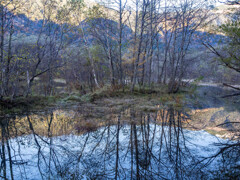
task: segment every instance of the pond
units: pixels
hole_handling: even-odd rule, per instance
[[[83,116],[81,111],[78,107],[73,110],[52,110],[40,112],[25,112],[22,116],[16,115],[12,116],[2,117],[0,126],[1,130],[1,162],[0,177],[4,179],[29,179],[33,180],[44,179],[212,179],[216,178],[223,179],[239,178],[240,170],[240,152],[237,142],[219,138],[203,130],[196,130],[188,125],[190,121],[188,117],[185,113],[171,108],[164,109],[160,111],[152,113],[136,112],[131,109],[127,109],[120,113],[115,113],[102,117]]]

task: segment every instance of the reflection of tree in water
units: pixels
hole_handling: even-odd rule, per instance
[[[10,144],[8,138],[9,140],[9,122],[8,118],[2,119],[1,117],[0,121],[1,131],[1,149],[0,154],[1,152],[1,157],[0,176],[2,178],[6,178],[7,172],[7,171],[11,172],[9,173],[12,179],[13,179],[13,165],[12,156],[10,148]],[[9,167],[7,167],[7,161],[9,161]]]
[[[121,114],[116,117],[115,125],[112,125],[112,121],[106,121],[103,127],[93,132],[85,132],[82,136],[71,134],[56,136],[56,130],[61,131],[63,129],[55,126],[53,111],[41,116],[42,122],[46,128],[39,131],[39,125],[32,116],[27,115],[25,119],[26,122],[21,124],[22,128],[16,128],[16,124],[20,122],[16,117],[1,119],[1,158],[0,175],[2,178],[15,179],[37,178],[38,179],[53,179],[58,177],[60,179],[80,179],[84,178],[97,179],[180,179],[207,178],[211,173],[208,168],[213,160],[221,156],[218,162],[221,161],[218,165],[220,169],[229,168],[228,166],[235,166],[239,159],[239,146],[231,144],[222,145],[218,154],[211,154],[211,157],[203,158],[197,154],[199,150],[195,150],[192,145],[191,135],[187,135],[190,131],[182,129],[183,123],[187,121],[186,117],[180,112],[171,107],[151,114],[137,113],[132,110],[128,111],[129,116],[125,116]],[[23,135],[23,130],[32,135]],[[129,118],[127,125],[123,123],[127,118]],[[221,176],[213,172],[215,177]],[[237,175],[237,171],[230,175]],[[66,128],[64,132],[69,132]]]
[[[215,146],[219,147],[217,152],[211,156],[201,159],[203,160],[200,160],[205,162],[202,167],[208,165],[213,161],[218,158],[221,157],[218,164],[218,171],[213,172],[214,176],[215,177],[221,179],[239,179],[240,175],[240,129],[234,129],[234,134],[235,134],[229,142],[223,143],[216,143]],[[240,122],[228,122],[218,125],[221,126],[233,123],[240,123]]]
[[[240,175],[240,142],[236,142],[238,143],[230,144],[222,144],[221,147],[220,151],[214,156],[210,158],[214,158],[218,156],[221,156],[222,158],[219,169],[221,170],[217,172],[214,174],[220,178],[222,178],[220,177],[227,179],[225,178],[232,179],[239,179]]]

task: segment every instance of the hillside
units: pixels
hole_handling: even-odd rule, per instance
[[[21,0],[16,2],[16,6],[15,6],[17,14],[24,14],[29,20],[36,21],[41,20],[47,17],[47,13],[51,13],[52,19],[54,21],[57,23],[60,23],[58,19],[56,19],[57,12],[62,9],[66,10],[69,5],[67,3],[68,0],[58,0],[52,3],[42,3],[45,1],[37,0]],[[211,23],[204,27],[199,27],[199,31],[207,31],[207,32],[211,31],[213,27],[224,23],[228,21],[232,14],[240,10],[240,5],[222,5],[211,9],[208,13],[208,17],[205,21]],[[87,12],[89,8],[98,7],[94,11],[98,11],[103,14],[99,16],[110,18],[111,20],[118,21],[119,17],[118,13],[115,6],[111,7],[111,5],[107,6],[106,4],[102,3],[98,3],[94,0],[85,0],[83,8],[81,10],[81,15],[80,20],[83,21],[86,17]],[[126,25],[130,26],[134,24],[135,20],[135,15],[136,17],[135,11],[129,9],[129,10],[124,11],[123,16],[123,21]],[[77,24],[80,22],[73,21],[71,23]],[[13,6],[9,6],[8,9],[13,9]],[[74,14],[70,12],[70,16],[74,16]],[[161,23],[158,25],[161,27]]]

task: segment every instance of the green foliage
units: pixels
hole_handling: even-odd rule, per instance
[[[95,45],[91,46],[90,50],[92,57],[95,63],[96,62],[100,62],[101,61],[101,55],[103,51],[103,48],[99,45]],[[103,61],[104,59],[105,58],[102,59]]]
[[[81,101],[81,97],[78,95],[71,95],[67,97],[63,100],[65,101],[68,102],[71,101],[69,102],[74,102],[74,101],[76,102],[80,102]]]
[[[79,10],[83,8],[84,7],[85,7],[84,1],[82,0],[70,0],[67,5],[70,6],[72,11],[77,10]]]
[[[106,18],[106,15],[103,10],[102,10],[100,5],[98,4],[96,5],[95,5],[91,8],[89,8],[87,13],[88,17],[88,21],[91,21],[93,19],[102,18]]]
[[[240,72],[240,50],[239,52],[240,46],[240,21],[238,18],[237,20],[233,19],[232,20],[232,21],[227,23],[220,26],[219,29],[227,38],[225,41],[220,42],[222,45],[224,42],[224,46],[222,49],[219,53],[220,61],[224,63],[227,67],[234,70],[238,72]]]
[[[239,39],[240,37],[240,21],[232,21],[234,22],[230,22],[226,24],[224,24],[220,26],[220,30],[227,36],[229,37],[231,41],[230,42],[231,45],[240,45]]]
[[[189,92],[190,94],[194,94],[196,91],[198,87],[198,84],[202,81],[204,77],[202,76],[201,76],[197,78],[192,82],[194,83],[191,83],[191,87],[189,88]]]

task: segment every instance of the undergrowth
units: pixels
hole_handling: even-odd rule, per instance
[[[141,104],[141,105],[146,104],[146,106],[156,105],[160,103],[173,105],[177,107],[182,107],[182,100],[184,96],[185,92],[181,91],[175,94],[167,94],[167,87],[163,86],[152,88],[145,87],[147,88],[136,87],[131,93],[130,87],[126,86],[124,88],[118,87],[104,86],[104,87],[97,89],[93,92],[88,92],[90,93],[83,94],[76,92],[68,94],[67,93],[53,96],[39,96],[19,97],[12,100],[10,98],[6,98],[0,101],[0,114],[19,113],[27,109],[36,109],[47,108],[53,106],[62,106],[71,104],[82,103],[92,103],[97,100],[105,98],[134,98],[138,100],[137,102]]]

